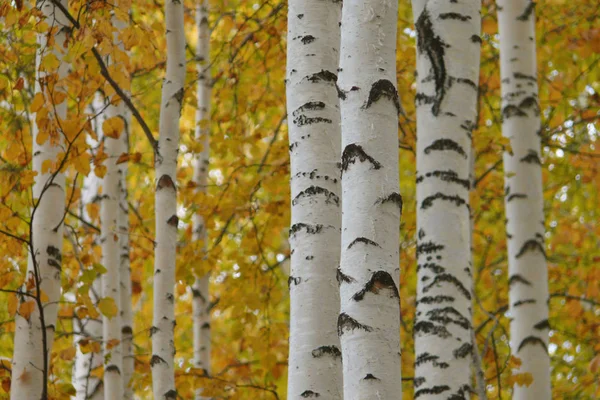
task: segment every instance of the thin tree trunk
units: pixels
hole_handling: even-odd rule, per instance
[[[112,300],[118,309],[120,301],[120,262],[118,226],[119,192],[119,168],[116,162],[120,154],[120,138],[110,138],[105,130],[104,135],[104,148],[108,157],[105,162],[106,172],[102,182],[101,209],[100,215],[101,221],[101,235],[100,242],[102,246],[102,263],[106,271],[102,276],[102,298]],[[104,387],[105,399],[119,399],[123,397],[122,366],[121,325],[120,311],[113,316],[103,315],[103,352],[105,361],[104,374]],[[115,118],[122,118],[122,108],[110,105],[106,111],[108,123]],[[124,135],[123,131],[118,133]]]
[[[120,175],[119,184],[119,213],[118,217],[119,231],[120,275],[120,307],[121,323],[122,345],[122,370],[124,390],[123,395],[125,400],[133,400],[133,395],[132,384],[131,380],[134,370],[134,363],[135,359],[133,345],[133,315],[131,299],[132,295],[130,257],[129,222],[128,194],[127,183],[127,163],[119,164]],[[126,130],[121,138],[121,148],[124,152],[128,152],[129,144],[128,142],[130,118],[128,113],[126,113]]]
[[[548,319],[548,281],[545,249],[542,174],[540,154],[540,109],[538,99],[536,56],[534,2],[527,0],[504,1],[498,1],[502,95],[502,126],[503,136],[509,139],[513,151],[504,152],[506,225],[508,241],[509,283],[511,352],[523,362],[516,372],[533,374],[533,383],[529,386],[514,386],[513,399],[551,399],[550,362],[547,349],[549,328]]]
[[[341,2],[313,0],[290,0],[288,15],[287,86],[287,102],[291,167],[292,216],[290,234],[291,260],[291,274],[289,278],[291,308],[288,380],[288,399],[315,397],[327,399],[341,399],[343,390],[340,343],[336,328],[336,319],[339,312],[339,291],[336,275],[340,257],[341,195],[340,168],[340,114],[336,83],[339,57]]]
[[[177,213],[177,195],[176,182],[177,158],[179,143],[179,123],[184,93],[185,61],[184,11],[182,2],[178,0],[166,0],[165,7],[167,50],[167,65],[162,90],[159,130],[159,146],[155,156],[156,175],[157,179],[155,209],[156,207],[156,238],[154,276],[154,306],[153,325],[151,329],[152,339],[152,356],[150,362],[152,371],[154,399],[159,400],[174,400],[177,396],[174,381],[174,327],[175,323],[174,306],[175,267],[178,218]]]
[[[417,236],[418,279],[417,288],[417,303],[414,329],[415,343],[415,399],[469,398],[471,393],[472,333],[472,267],[470,247],[470,210],[469,206],[471,133],[476,121],[480,48],[480,1],[444,2],[429,0],[412,0],[417,37]]]
[[[208,0],[200,0],[197,5],[196,16],[196,23],[198,30],[198,41],[196,51],[198,59],[197,70],[198,74],[196,123],[195,132],[195,140],[203,145],[201,152],[196,154],[193,180],[199,193],[207,193],[209,158],[209,136],[211,88],[210,61],[210,30],[208,20]],[[193,327],[193,342],[194,368],[203,369],[206,375],[210,375],[211,330],[210,325],[209,272],[201,277],[196,279],[192,289]],[[206,224],[202,216],[197,211],[193,217],[193,242],[202,242],[202,254],[198,259],[206,258],[206,243],[207,237]],[[202,395],[202,388],[196,388],[196,399],[206,399]]]
[[[63,211],[65,207],[65,175],[60,172],[54,172],[61,163],[64,139],[56,121],[66,119],[67,105],[64,100],[61,104],[55,104],[48,114],[38,112],[33,127],[33,171],[38,172],[33,188],[34,205],[31,216],[29,256],[26,281],[33,280],[35,290],[26,290],[30,296],[24,296],[20,299],[22,303],[29,303],[21,309],[33,306],[33,310],[28,317],[19,313],[15,316],[16,322],[14,348],[12,366],[11,399],[46,399],[48,395],[48,367],[54,337],[58,306],[61,293],[61,275],[63,231]],[[42,57],[52,53],[59,61],[58,79],[64,78],[67,73],[68,65],[62,62],[65,51],[68,23],[61,12],[50,1],[39,4],[49,26],[58,28],[54,38],[54,45],[49,45],[47,32],[38,35],[39,50],[36,59],[36,72],[35,93],[42,93],[49,103],[54,103],[57,93],[65,91],[59,84],[50,88],[41,82],[48,73],[40,71]],[[46,125],[57,127],[58,135],[41,140],[40,133],[47,133],[49,129]],[[44,172],[43,168],[49,162],[56,166]],[[61,4],[67,7],[67,0],[62,0]]]
[[[393,1],[371,0],[366,1],[350,0],[344,2],[342,14],[340,68],[339,78],[342,137],[342,200],[341,269],[337,276],[340,282],[341,312],[338,319],[338,330],[341,340],[343,360],[344,400],[366,400],[401,398],[402,388],[401,384],[399,275],[399,229],[402,205],[402,199],[399,193],[398,134],[398,114],[401,108],[397,91],[396,70],[396,42],[398,3]]]

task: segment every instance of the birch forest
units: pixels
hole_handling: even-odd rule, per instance
[[[600,0],[0,0],[0,400],[215,400],[219,399],[420,400],[600,400]]]

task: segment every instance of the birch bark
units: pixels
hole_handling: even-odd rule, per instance
[[[104,148],[108,157],[105,162],[106,168],[106,173],[102,181],[102,195],[100,216],[101,222],[101,236],[100,241],[102,248],[102,263],[106,270],[102,277],[102,294],[103,298],[112,300],[118,309],[121,297],[120,292],[120,262],[118,229],[119,185],[119,169],[116,163],[119,156],[119,138],[111,138],[104,133]],[[122,369],[121,330],[120,312],[113,316],[103,316],[103,326],[104,382],[105,399],[117,399],[123,397],[123,386],[121,373]],[[110,105],[106,111],[108,121],[112,118],[122,118],[122,111],[120,107]]]
[[[174,356],[175,352],[174,337],[175,316],[174,311],[174,294],[177,230],[178,226],[176,176],[179,139],[179,123],[184,93],[185,63],[184,11],[182,2],[178,0],[166,0],[165,7],[167,50],[167,65],[162,90],[159,130],[159,145],[155,157],[157,183],[156,190],[156,238],[154,276],[154,306],[153,325],[151,329],[152,339],[152,356],[150,362],[152,371],[154,399],[175,400],[177,396],[174,381]]]
[[[197,71],[198,75],[197,92],[197,102],[195,140],[203,145],[201,152],[196,154],[193,180],[197,188],[197,192],[207,193],[209,158],[209,136],[211,88],[210,61],[210,30],[208,20],[208,0],[200,0],[197,5],[196,16],[196,23],[198,31],[198,39],[196,53],[198,58]],[[196,279],[192,289],[194,367],[204,370],[206,375],[210,375],[210,360],[211,342],[209,286],[209,273]],[[193,217],[193,241],[202,243],[202,258],[206,258],[206,242],[207,238],[206,225],[203,217],[197,211]],[[206,399],[202,395],[202,388],[196,388],[196,399]]]
[[[472,0],[458,2],[434,0],[412,0],[417,38],[417,218],[417,254],[418,264],[417,303],[414,329],[415,345],[415,399],[468,399],[471,393],[471,365],[473,352],[471,315],[472,283],[472,267],[470,247],[470,210],[469,206],[471,134],[476,122],[480,48],[480,1]]]
[[[513,151],[504,152],[505,188],[505,205],[506,209],[509,270],[509,286],[511,347],[513,354],[520,358],[522,363],[517,372],[533,374],[533,383],[529,386],[513,386],[513,399],[551,399],[550,362],[547,350],[549,329],[548,316],[548,282],[544,236],[543,190],[540,151],[540,112],[537,81],[534,2],[527,0],[504,1],[498,1],[498,13],[500,40],[500,47],[503,136],[509,139]]]
[[[341,311],[338,318],[338,333],[340,337],[343,357],[344,400],[366,400],[401,398],[400,318],[398,281],[399,277],[399,229],[402,205],[402,199],[399,193],[398,134],[398,114],[401,108],[396,84],[396,43],[398,2],[383,0],[348,0],[343,3],[339,78],[342,138],[342,217],[340,285]]]
[[[327,399],[342,399],[342,369],[340,344],[336,329],[336,318],[339,312],[339,289],[336,280],[336,271],[339,264],[341,212],[340,189],[340,114],[336,83],[339,57],[341,1],[289,0],[288,13],[287,77],[286,83],[291,169],[292,216],[289,237],[291,252],[291,274],[289,278],[291,308],[288,380],[288,399],[315,397]]]
[[[64,151],[64,138],[57,121],[66,119],[67,107],[66,102],[54,105],[53,110],[47,114],[37,112],[33,129],[33,170],[38,172],[33,188],[34,207],[31,216],[30,252],[26,279],[33,279],[37,293],[31,292],[35,297],[22,297],[21,302],[33,302],[34,309],[27,319],[17,313],[16,319],[14,350],[12,365],[11,399],[45,399],[48,395],[47,381],[48,377],[48,366],[54,337],[58,303],[61,292],[61,276],[63,229],[63,211],[65,207],[65,175],[60,172],[54,172],[55,168],[44,172],[43,166],[49,162],[58,166],[62,161],[61,155]],[[57,74],[58,81],[67,75],[68,65],[62,62],[64,55],[69,23],[56,6],[49,2],[43,2],[39,6],[49,26],[57,29],[54,39],[54,44],[48,40],[48,33],[38,34],[38,51],[36,57],[36,72],[35,93],[41,93],[53,103],[58,93],[67,90],[60,84],[48,85],[45,80],[50,74],[42,69],[41,62],[44,56],[52,54],[57,58],[60,64]],[[58,134],[49,136],[42,144],[38,143],[40,136],[47,135],[51,126],[56,126]],[[62,0],[61,5],[68,6],[66,0]]]

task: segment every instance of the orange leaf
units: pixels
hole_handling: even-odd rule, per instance
[[[35,308],[35,302],[33,301],[29,301],[22,303],[19,307],[19,314],[24,318],[28,320],[31,314]]]
[[[14,87],[13,86],[13,90],[19,90],[23,89],[24,85],[24,81],[22,77],[19,77]]]

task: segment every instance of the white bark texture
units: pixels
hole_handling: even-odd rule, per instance
[[[104,148],[108,157],[105,162],[106,173],[102,180],[101,209],[100,213],[101,227],[102,264],[107,270],[102,276],[102,296],[113,300],[118,309],[120,301],[120,262],[118,226],[119,190],[119,168],[116,162],[119,156],[120,139],[112,138],[105,135],[104,140]],[[104,374],[104,391],[106,400],[122,398],[123,393],[122,370],[121,329],[120,312],[111,317],[103,316],[103,352],[105,361]],[[107,118],[122,117],[122,107],[111,105],[106,110]]]
[[[299,399],[314,397],[325,399],[342,399],[342,369],[340,343],[336,328],[336,320],[339,313],[339,291],[336,275],[340,257],[341,195],[340,168],[340,113],[336,82],[339,57],[341,2],[332,0],[290,0],[288,4],[287,79],[287,102],[291,167],[291,185],[292,213],[289,237],[291,252],[291,273],[289,280],[291,306],[288,381],[288,399]]]
[[[175,353],[174,334],[175,317],[174,312],[174,297],[177,227],[178,226],[176,176],[179,139],[179,123],[184,93],[185,67],[184,3],[178,0],[166,0],[165,7],[167,50],[167,59],[166,74],[163,82],[159,128],[159,144],[155,159],[157,183],[156,190],[156,237],[154,279],[154,306],[153,325],[151,329],[152,339],[152,356],[150,362],[152,371],[154,399],[159,400],[174,400],[177,396],[174,381],[174,357]]]
[[[470,246],[470,209],[469,205],[471,134],[476,122],[480,48],[480,0],[471,0],[458,2],[435,0],[412,0],[417,38],[417,93],[416,97],[417,117],[417,258],[418,264],[417,303],[414,329],[415,351],[414,399],[469,399],[471,394],[472,330],[472,266]]]
[[[41,145],[37,143],[37,138],[41,131],[50,129],[50,126],[45,127],[38,112],[33,128],[33,170],[38,172],[33,188],[34,206],[31,219],[30,251],[26,279],[34,279],[37,294],[33,291],[28,291],[37,297],[42,305],[41,314],[37,302],[33,311],[27,319],[17,313],[12,367],[11,398],[16,400],[27,399],[37,400],[47,396],[47,370],[53,342],[59,301],[61,293],[61,275],[63,231],[63,220],[65,204],[65,177],[63,173],[54,173],[54,168],[42,174],[42,167],[45,161],[50,161],[59,166],[62,161],[60,154],[65,152],[63,133],[59,131],[57,136],[51,136]],[[66,49],[62,46],[66,43],[68,22],[61,11],[50,2],[40,3],[40,8],[49,26],[58,28],[54,38],[54,45],[49,46],[47,33],[38,34],[38,51],[36,57],[36,76],[35,89],[36,93],[42,92],[46,98],[55,96],[57,92],[65,92],[64,88],[59,85],[54,86],[52,93],[46,85],[40,84],[48,74],[39,70],[42,57],[50,53],[54,54],[61,64],[57,72],[58,79],[64,78],[68,71],[68,65],[62,62]],[[66,101],[55,105],[54,109],[48,113],[49,125],[55,124],[58,118],[65,119],[67,111]],[[22,302],[35,301],[32,297],[22,297]],[[62,0],[61,4],[67,7],[67,0]]]
[[[510,325],[512,353],[522,360],[522,364],[516,373],[532,373],[533,383],[529,386],[514,386],[513,396],[514,400],[551,399],[550,362],[547,350],[549,329],[548,318],[548,281],[544,237],[543,191],[540,152],[540,113],[537,82],[534,2],[527,0],[498,1],[500,44],[502,111],[502,135],[510,140],[512,152],[504,152],[505,188],[505,202],[507,225],[509,272],[509,294],[511,321]]]
[[[119,166],[119,199],[118,222],[119,227],[120,281],[120,306],[122,345],[122,360],[123,398],[126,400],[133,400],[133,392],[131,379],[134,371],[134,364],[135,358],[133,346],[133,324],[132,295],[130,256],[129,223],[128,193],[127,184],[127,163],[121,163]],[[120,139],[120,153],[129,152],[129,128],[131,120],[130,114],[125,112],[125,130]]]
[[[197,65],[198,80],[197,87],[197,102],[195,140],[202,144],[202,151],[195,155],[194,173],[193,180],[196,185],[197,192],[206,193],[208,180],[209,154],[209,138],[211,87],[210,62],[210,30],[208,20],[208,0],[198,0],[196,15],[196,23],[198,31],[198,39],[196,53],[199,61]],[[211,327],[210,322],[209,273],[196,279],[192,289],[193,329],[193,343],[194,367],[205,370],[205,374],[210,375]],[[197,259],[206,258],[206,242],[207,238],[206,225],[203,217],[197,211],[193,217],[193,241],[202,243],[202,255]],[[206,399],[202,395],[202,388],[196,388],[196,399]]]
[[[397,2],[384,0],[348,0],[343,2],[339,81],[342,136],[342,217],[340,286],[341,312],[338,319],[338,333],[341,339],[343,360],[344,400],[368,400],[401,398],[402,392],[401,384],[399,271],[399,231],[402,203],[399,190],[398,137],[398,114],[401,108],[397,91],[396,64]]]

